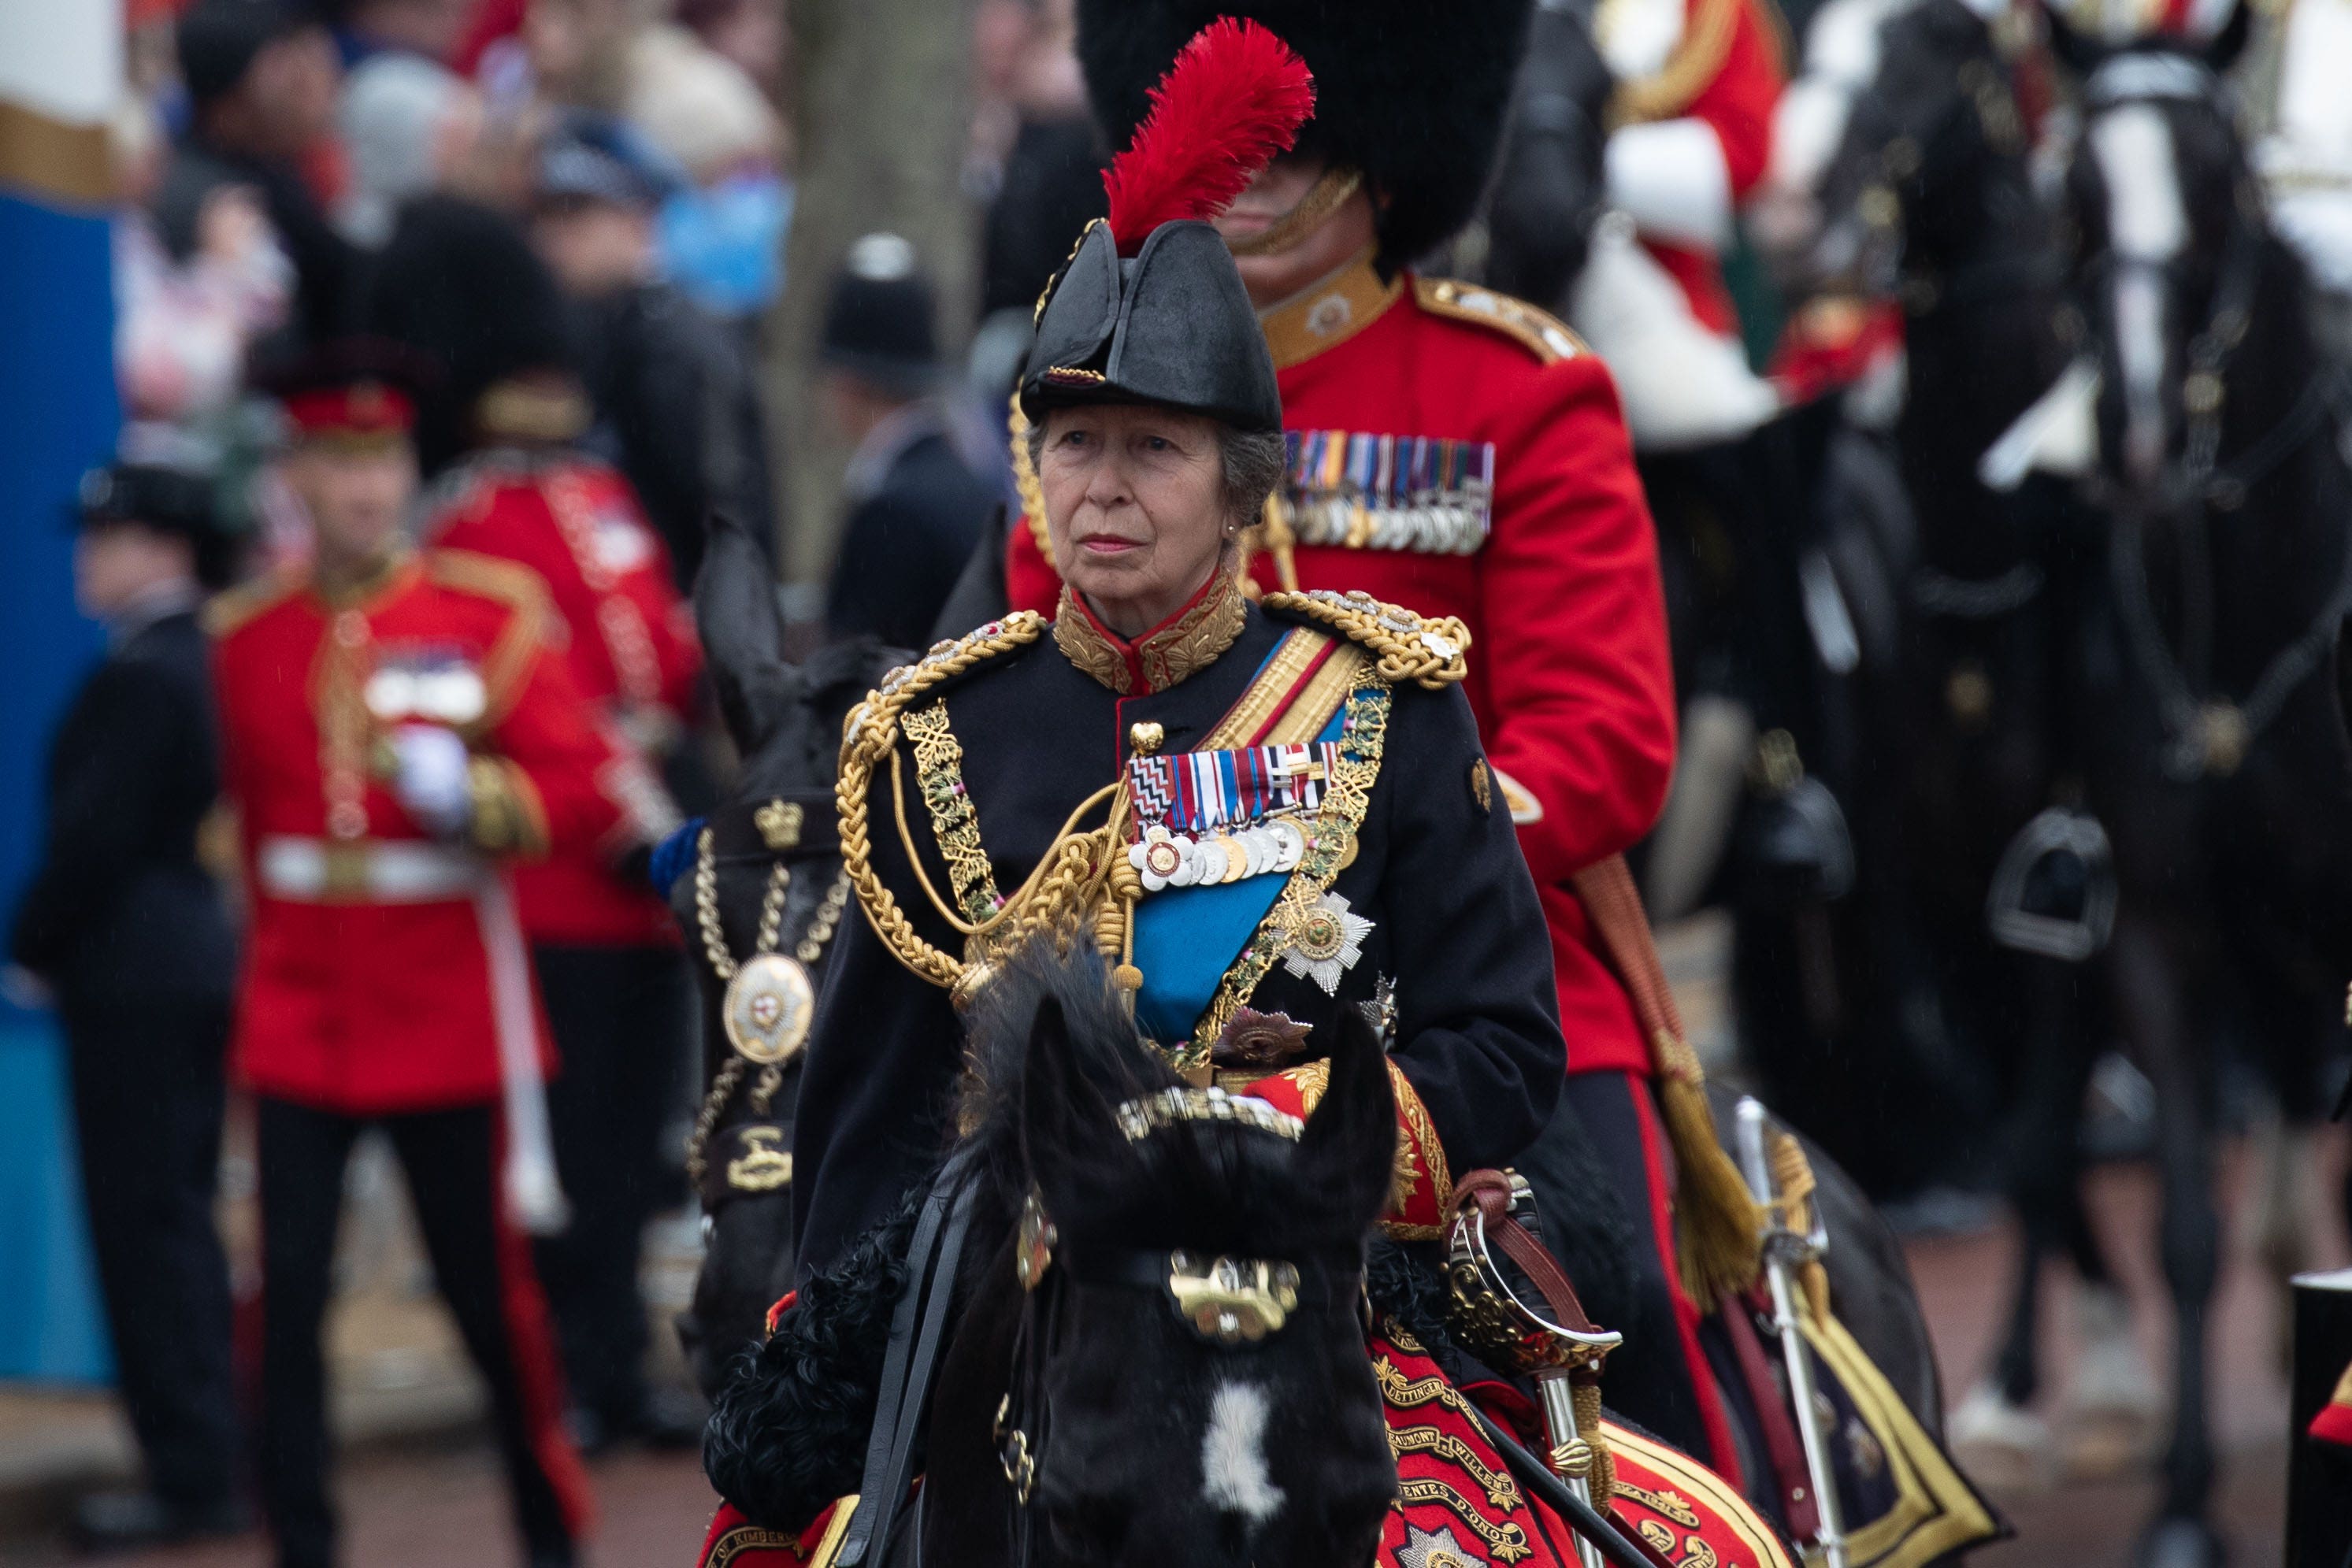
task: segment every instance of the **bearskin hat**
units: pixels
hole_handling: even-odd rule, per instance
[[[1261,23],[1302,55],[1317,84],[1316,113],[1300,134],[1297,148],[1360,170],[1383,204],[1379,220],[1380,262],[1385,271],[1403,267],[1452,236],[1473,215],[1496,155],[1531,15],[1531,0],[1077,0],[1077,51],[1097,118],[1113,146],[1125,146],[1149,108],[1148,95],[1189,38],[1219,16],[1240,16]]]
[[[497,382],[530,372],[575,372],[573,327],[558,284],[515,223],[501,213],[454,196],[429,195],[406,205],[372,275],[362,310],[365,329],[424,356],[437,370],[438,381],[420,404],[417,434],[420,455],[428,473],[439,470],[472,444],[476,402]]]
[[[1150,94],[1149,110],[1106,172],[1108,217],[1091,225],[1040,304],[1034,340],[1019,387],[1022,412],[1034,424],[1053,406],[1105,402],[1142,402],[1199,413],[1251,431],[1279,432],[1282,408],[1272,360],[1232,255],[1207,220],[1228,205],[1273,157],[1291,146],[1314,105],[1313,80],[1297,55],[1265,27],[1223,17],[1189,39]]]

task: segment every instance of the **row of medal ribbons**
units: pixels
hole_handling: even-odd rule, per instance
[[[1139,833],[1129,852],[1147,891],[1225,883],[1296,869],[1309,844],[1298,819],[1318,810],[1340,754],[1337,742],[1310,745],[1250,747],[1136,758],[1129,762],[1128,779]]]
[[[1275,499],[1276,509],[1300,544],[1429,553],[1472,554],[1482,547],[1489,531],[1496,456],[1494,444],[1431,437],[1328,431],[1286,432],[1286,481]]]

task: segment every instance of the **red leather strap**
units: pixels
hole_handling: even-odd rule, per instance
[[[1474,1203],[1483,1219],[1486,1237],[1517,1265],[1545,1300],[1556,1323],[1581,1334],[1601,1332],[1591,1322],[1558,1260],[1509,1212],[1512,1197],[1511,1179],[1502,1171],[1485,1169],[1466,1173],[1455,1186],[1453,1206],[1457,1209],[1465,1197]]]
[[[1729,1339],[1763,1437],[1767,1458],[1779,1489],[1790,1535],[1800,1542],[1818,1539],[1821,1521],[1794,1416],[1756,1329],[1752,1312],[1761,1309],[1753,1291],[1748,1298],[1728,1301],[1717,1316]]]

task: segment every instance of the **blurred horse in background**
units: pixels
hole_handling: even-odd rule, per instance
[[[2129,1335],[2128,1311],[2082,1205],[2079,1121],[2105,1019],[2095,987],[2115,894],[2105,832],[2083,807],[2078,630],[2099,587],[2103,517],[2063,479],[2004,455],[1993,483],[1979,468],[2067,367],[2071,349],[2061,338],[2063,274],[2054,225],[2032,184],[2028,132],[1993,9],[1947,0],[1830,0],[1809,34],[1807,68],[1784,101],[1764,227],[1783,285],[1801,298],[1853,297],[1899,307],[1903,320],[1903,387],[1890,429],[1916,533],[1901,599],[1902,758],[1886,783],[1898,793],[1906,901],[1935,971],[1935,1001],[1951,1044],[2001,1084],[1999,1175],[2021,1222],[2021,1249],[2007,1330],[1990,1376],[1954,1412],[1954,1441],[1988,1472],[2022,1480],[2047,1462],[2051,1433],[2038,1414],[2041,1264],[2063,1252],[2084,1281],[2080,1349],[2065,1422],[2076,1460],[2110,1462],[2140,1448],[2159,1399]]]
[[[825,649],[798,666],[783,658],[784,626],[768,559],[739,523],[715,515],[694,591],[698,622],[725,725],[741,762],[732,799],[700,829],[694,862],[669,891],[702,989],[705,1096],[689,1145],[689,1170],[702,1204],[705,1252],[690,1305],[677,1325],[698,1386],[714,1398],[739,1355],[762,1339],[768,1309],[791,1288],[794,1257],[790,1154],[802,1057],[797,1044],[779,1061],[759,1063],[738,1052],[728,1029],[729,977],[757,948],[801,967],[814,1004],[840,921],[854,917],[840,874],[833,786],[844,716],[908,655],[862,641]]]
[[[2064,183],[2070,320],[2079,324],[2080,370],[2050,392],[2043,415],[2051,466],[2074,466],[2106,514],[2104,590],[2084,626],[2082,747],[2090,803],[2112,837],[2119,895],[2110,961],[2116,1016],[2156,1088],[2163,1270],[2176,1312],[2175,1410],[2160,1511],[2143,1545],[2144,1561],[2198,1564],[2221,1557],[2207,1512],[2214,1469],[2208,1406],[2208,1314],[2221,1258],[2212,1180],[2219,1071],[2225,1045],[2238,1045],[2264,1075],[2289,1124],[2317,1120],[2322,1072],[2341,1049],[2343,961],[2352,929],[2352,738],[2345,725],[2342,634],[2352,597],[2352,465],[2345,456],[2352,385],[2320,346],[2305,267],[2272,229],[2221,72],[2242,46],[2251,17],[2243,8],[2201,49],[2152,40],[2109,53],[2053,24],[2056,43],[2084,78],[2083,131]]]

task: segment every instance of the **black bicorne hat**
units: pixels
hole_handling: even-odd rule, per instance
[[[1279,431],[1281,408],[1272,361],[1248,296],[1223,241],[1205,219],[1223,210],[1274,154],[1288,147],[1313,103],[1313,81],[1295,53],[1264,28],[1226,19],[1205,27],[1182,49],[1150,98],[1151,110],[1106,174],[1110,216],[1090,225],[1040,302],[1036,336],[1019,385],[1021,412],[1034,423],[1052,407],[1109,402],[1149,402],[1207,415],[1249,431]]]
[[[1496,155],[1529,24],[1531,0],[1077,0],[1077,51],[1097,117],[1113,144],[1122,142],[1148,112],[1150,86],[1195,31],[1213,17],[1234,16],[1260,22],[1301,56],[1316,79],[1316,113],[1297,137],[1297,147],[1360,172],[1379,200],[1380,264],[1391,273],[1449,239],[1474,214]]]

